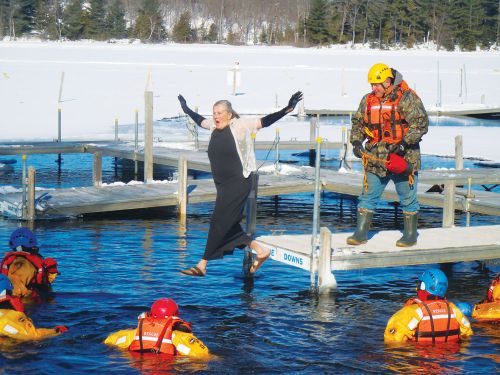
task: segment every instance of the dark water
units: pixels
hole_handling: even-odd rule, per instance
[[[252,281],[242,278],[242,252],[210,263],[206,278],[192,278],[180,275],[179,270],[195,264],[203,252],[212,204],[190,204],[187,228],[180,227],[174,209],[149,210],[63,220],[36,222],[35,229],[43,255],[58,258],[61,273],[54,285],[55,299],[49,303],[28,307],[28,314],[39,328],[65,324],[70,328],[64,335],[37,343],[14,344],[7,341],[0,342],[0,374],[95,373],[129,374],[142,373],[309,373],[356,374],[365,373],[494,374],[500,369],[500,326],[472,324],[475,334],[470,341],[459,346],[421,348],[410,345],[394,347],[383,346],[383,333],[387,320],[413,294],[416,276],[428,266],[418,266],[335,272],[339,289],[319,298],[309,293],[309,273],[269,260]],[[217,357],[207,363],[181,359],[169,362],[153,357],[131,357],[128,353],[106,347],[102,342],[107,335],[115,330],[135,327],[138,315],[160,297],[169,297],[177,300],[183,318],[193,323],[194,332]],[[277,198],[259,198],[256,233],[311,233],[313,194],[296,194]],[[440,265],[449,278],[448,298],[453,301],[475,302],[483,297],[492,277],[500,271],[500,261],[484,264],[476,262]],[[28,164],[37,167],[37,185],[49,187],[90,185],[92,157],[86,155],[63,155],[64,162],[58,174],[55,155],[28,156]],[[321,225],[336,231],[350,231],[355,225],[356,200],[325,192],[322,196]],[[400,228],[400,214],[390,203],[384,203],[377,212],[374,225],[375,230]],[[130,168],[119,164],[115,171],[113,158],[103,158],[104,182],[132,179]],[[441,225],[442,210],[423,206],[419,227],[436,227]],[[16,221],[0,219],[0,243],[6,247],[10,233],[19,225]],[[20,158],[12,172],[0,177],[0,184],[19,187],[21,164]],[[500,224],[500,218],[473,214],[472,225]],[[446,159],[424,157],[424,164],[429,168],[448,163]],[[282,159],[305,163],[304,158],[282,152]],[[165,169],[155,174],[155,179],[165,179],[172,175],[172,170]],[[465,216],[457,213],[456,225],[465,225]],[[334,156],[324,164],[338,165]]]

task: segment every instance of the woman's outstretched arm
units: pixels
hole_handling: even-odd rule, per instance
[[[178,97],[181,107],[185,114],[187,114],[197,125],[201,127],[201,124],[204,119],[205,121],[205,118],[199,114],[190,109],[187,105],[185,98],[180,94],[179,93]]]
[[[271,125],[283,117],[288,113],[294,110],[295,107],[300,100],[302,100],[303,96],[302,92],[299,91],[292,95],[292,96],[289,100],[289,102],[287,106],[279,111],[270,114],[265,116],[266,117],[261,118],[261,127],[267,127]]]

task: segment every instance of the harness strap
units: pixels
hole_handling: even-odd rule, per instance
[[[143,347],[142,332],[143,320],[145,319],[140,319],[139,324],[139,340],[140,348],[140,352],[143,352]]]
[[[393,139],[396,139],[397,134],[396,130],[395,113],[395,107],[394,102],[391,107],[391,127],[392,135]]]
[[[163,328],[160,334],[156,343],[152,349],[150,350],[153,352],[157,354],[160,352],[162,342],[166,332],[171,325],[172,319],[172,317],[169,317]]]
[[[431,326],[431,332],[427,334],[425,337],[429,337],[427,336],[430,334],[432,338],[432,342],[434,345],[435,341],[436,335],[434,324],[434,321],[431,310],[430,309],[427,304],[423,301],[422,300],[422,305],[424,306],[427,311],[430,320]],[[417,335],[417,342],[418,340],[418,333]],[[420,337],[424,337],[425,336],[422,336]]]
[[[448,302],[448,301],[445,300],[445,303],[447,307],[448,318],[447,323],[446,334],[445,338],[445,342],[449,341],[448,340],[450,329],[451,317],[450,306]]]

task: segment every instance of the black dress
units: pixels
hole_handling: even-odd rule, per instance
[[[209,232],[203,259],[208,260],[220,259],[226,254],[231,254],[235,248],[243,248],[251,243],[251,239],[242,229],[240,223],[243,217],[243,211],[251,186],[251,178],[244,178],[242,164],[237,152],[235,141],[229,126],[221,130],[216,129],[212,132],[208,148],[208,155],[217,193],[214,210],[211,218]]]

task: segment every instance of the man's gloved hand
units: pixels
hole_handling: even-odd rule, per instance
[[[388,145],[388,149],[389,153],[393,153],[398,155],[400,156],[404,156],[408,148],[408,145],[404,140],[400,142],[395,144],[390,144]]]
[[[353,147],[353,152],[356,157],[361,158],[362,158],[363,154],[365,150],[361,142],[357,141],[356,141],[352,143]]]
[[[180,94],[178,95],[178,99],[180,103],[181,107],[185,113],[186,113],[186,112],[188,108],[187,103],[184,97]]]
[[[293,110],[299,101],[303,99],[303,94],[301,91],[297,91],[297,92],[293,94],[289,100],[289,102],[287,108],[287,112],[289,112],[293,111]]]
[[[59,325],[54,328],[56,332],[60,334],[64,333],[69,330],[68,329],[66,326],[62,325]]]

